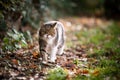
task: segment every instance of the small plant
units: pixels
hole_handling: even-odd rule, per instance
[[[67,74],[63,68],[54,68],[56,69],[52,69],[48,74],[47,80],[66,80],[66,78]]]
[[[27,42],[32,43],[33,43],[33,41],[30,31],[26,31],[25,33],[24,31],[24,36],[27,41]]]
[[[5,51],[12,51],[22,48],[26,48],[28,44],[27,43],[25,38],[23,34],[19,32],[14,29],[13,29],[9,31],[8,31],[6,36],[5,36],[3,40],[3,44],[2,49]]]
[[[72,62],[74,62],[74,64],[79,65],[79,63],[80,63],[78,59],[76,59]]]

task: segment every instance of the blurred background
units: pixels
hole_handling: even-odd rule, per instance
[[[43,21],[54,20],[58,20],[60,18],[71,16],[78,16],[97,17],[109,19],[113,19],[118,20],[120,19],[120,1],[118,0],[83,0],[59,0],[61,1],[57,0],[1,0],[0,3],[0,34],[2,33],[3,36],[2,30],[4,32],[8,27],[10,28],[12,27],[17,29],[18,30],[25,31],[20,27],[26,26],[33,27],[31,28],[36,29],[40,27],[40,23],[45,22]]]

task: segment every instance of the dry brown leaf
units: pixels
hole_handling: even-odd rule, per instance
[[[86,69],[80,70],[80,69],[76,71],[76,74],[88,74],[90,72]]]
[[[63,64],[63,67],[66,67],[68,69],[73,70],[77,67],[76,66],[74,63],[70,62],[67,62]]]
[[[29,65],[29,68],[37,68],[37,65],[33,64]]]
[[[83,75],[84,74],[88,74],[90,72],[86,69],[84,70],[82,70]]]
[[[34,51],[32,52],[33,58],[38,58],[39,56],[39,52],[38,51]]]
[[[14,59],[12,59],[12,63],[16,65],[18,65],[18,60]]]

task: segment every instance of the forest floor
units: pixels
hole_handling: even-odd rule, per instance
[[[66,39],[65,47],[63,55],[57,57],[56,63],[52,66],[46,65],[41,66],[40,60],[39,57],[39,52],[38,47],[39,49],[38,41],[36,35],[36,33],[33,37],[33,44],[29,44],[27,48],[23,48],[13,52],[8,52],[4,53],[1,49],[0,54],[0,79],[7,80],[9,79],[12,80],[57,80],[105,80],[116,80],[120,79],[120,29],[120,25],[118,25],[118,23],[112,21],[108,21],[104,19],[89,17],[67,17],[69,18],[59,19],[59,21],[63,23],[65,27]],[[41,67],[45,68],[41,70]]]

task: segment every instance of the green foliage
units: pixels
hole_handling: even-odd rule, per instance
[[[94,80],[98,80],[105,79],[109,77],[109,79],[116,80],[117,80],[118,77],[119,79],[120,70],[120,66],[119,62],[120,56],[120,38],[119,40],[120,34],[120,28],[116,23],[112,23],[110,26],[102,28],[94,28],[86,30],[81,30],[80,32],[76,32],[76,35],[80,41],[80,44],[83,44],[87,46],[88,44],[92,44],[94,45],[89,47],[92,48],[92,52],[90,52],[89,48],[87,52],[88,53],[89,57],[99,59],[99,60],[96,67],[100,68],[100,72],[99,76],[95,77],[97,76],[92,76],[88,77],[84,76],[78,76],[74,79],[77,80],[79,80],[80,77],[80,79],[89,80],[87,79]],[[79,62],[75,61],[77,65],[77,63]]]
[[[84,76],[79,75],[77,76],[72,80],[86,80],[88,79]]]
[[[78,61],[80,60],[76,59],[73,61],[74,63],[75,64],[78,66],[80,62]]]
[[[48,2],[48,8],[52,10],[52,13],[51,14],[53,18],[57,17],[57,16],[63,16],[63,14],[67,14],[68,15],[67,13],[69,13],[69,15],[75,12],[73,11],[74,9],[73,9],[77,5],[70,0],[60,0],[59,2],[58,0],[53,0],[51,2]],[[63,13],[62,15],[61,13]],[[54,14],[56,14],[54,15]],[[57,15],[55,16],[55,15]]]
[[[34,28],[38,28],[39,27],[39,23],[41,19],[42,21],[42,14],[41,16],[42,13],[41,9],[40,5],[41,7],[40,0],[36,0],[36,2],[33,1],[35,0],[25,0],[24,3],[24,5],[22,10],[22,14],[23,18],[22,21],[22,25],[24,25],[28,24]],[[37,4],[37,9],[36,7]],[[41,1],[42,1],[43,0],[41,0]],[[44,11],[43,10],[43,12],[44,12]]]
[[[3,49],[5,51],[12,51],[22,48],[26,48],[28,44],[27,43],[25,38],[23,34],[19,32],[14,29],[12,30],[6,33],[8,34],[4,37],[3,42],[2,50]]]
[[[18,12],[19,14],[22,9],[23,5],[22,1],[23,3],[23,0],[1,0],[0,3],[0,21],[2,19],[6,19],[11,18],[9,19],[13,18],[14,15],[14,19],[12,20],[14,20],[19,17]],[[17,12],[17,13],[16,14],[16,12]]]
[[[76,36],[78,37],[79,40],[80,38],[81,44],[88,44],[92,43],[98,45],[96,44],[100,44],[100,42],[104,40],[106,35],[103,33],[104,32],[100,30],[102,29],[96,28],[94,29],[85,30],[78,32],[76,32]]]
[[[25,38],[27,41],[27,42],[32,43],[33,43],[33,41],[30,31],[27,31],[23,33]]]
[[[49,12],[52,16],[53,18],[64,14],[71,15],[76,14],[82,13],[91,14],[95,13],[95,11],[100,10],[98,11],[102,11],[103,5],[105,0],[100,0],[96,1],[92,0],[93,1],[85,0],[59,0],[61,1],[55,0],[49,1],[45,0],[46,4],[47,3],[46,7],[49,8],[47,9],[51,11]],[[62,12],[63,14],[61,14]]]
[[[120,72],[120,68],[119,70],[120,65],[118,63],[117,64],[115,60],[107,60],[103,59],[102,61],[101,59],[100,65],[97,66],[101,67],[100,75],[98,76],[101,76],[103,78],[107,78],[108,77],[112,79],[113,80],[117,80],[117,77],[118,79]]]
[[[3,20],[6,22],[7,25],[7,22],[14,22],[20,18],[22,15],[22,25],[24,25],[28,24],[35,28],[38,28],[39,27],[39,23],[41,18],[39,15],[43,14],[42,13],[40,10],[41,10],[40,3],[41,0],[37,0],[38,2],[39,3],[34,3],[34,0],[1,0],[0,3],[0,23],[2,19]],[[36,5],[40,5],[38,7],[40,8],[36,8]],[[41,12],[41,14],[39,13]]]
[[[65,80],[67,75],[67,73],[63,70],[65,69],[60,68],[56,68],[52,70],[48,73],[48,75],[47,80],[57,80],[55,79],[60,80]]]

